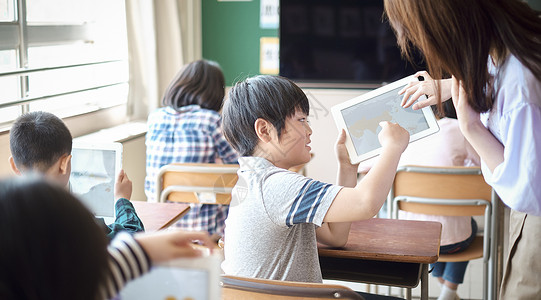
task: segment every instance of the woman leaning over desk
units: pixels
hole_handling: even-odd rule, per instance
[[[456,109],[461,131],[482,159],[482,168],[485,179],[511,209],[509,251],[501,289],[500,299],[538,299],[541,294],[541,261],[538,256],[538,250],[541,246],[541,147],[541,31],[541,18],[526,4],[518,0],[385,0],[385,11],[394,30],[403,53],[408,56],[412,47],[418,47],[423,53],[432,76],[437,79],[452,75],[451,79],[411,83],[404,93],[403,106],[417,109],[452,98]],[[421,94],[429,94],[428,100],[413,104]]]

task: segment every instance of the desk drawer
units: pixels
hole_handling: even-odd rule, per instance
[[[412,288],[416,287],[420,281],[422,268],[421,264],[413,263],[379,261],[355,259],[345,259],[341,258],[320,256],[320,262],[323,278],[331,280],[340,280],[373,284],[387,285],[394,286]]]

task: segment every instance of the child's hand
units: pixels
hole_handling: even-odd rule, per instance
[[[115,186],[115,199],[124,198],[130,200],[132,192],[132,183],[130,179],[128,177],[124,170],[121,170],[117,178]]]
[[[152,262],[162,262],[177,258],[194,257],[202,256],[212,250],[217,244],[211,240],[207,232],[194,232],[177,230],[175,231],[164,231],[148,234],[137,234],[134,236],[149,256]],[[193,244],[197,241],[206,247]]]
[[[358,164],[353,165],[351,164],[346,146],[345,147],[346,135],[345,130],[342,129],[342,130],[337,139],[335,146],[335,150],[337,157],[339,163],[341,167],[349,167],[357,169],[358,165]]]
[[[378,139],[380,143],[384,149],[394,148],[401,153],[405,150],[409,142],[409,132],[399,125],[395,123],[392,123],[387,121],[383,121],[378,124],[383,128],[378,135]]]

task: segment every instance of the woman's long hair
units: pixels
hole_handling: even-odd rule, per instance
[[[395,32],[400,47],[404,55],[411,60],[411,54],[414,47],[420,49],[426,60],[429,71],[433,78],[442,78],[452,75],[462,81],[471,107],[478,112],[486,112],[492,108],[494,100],[492,96],[491,76],[488,70],[488,60],[490,56],[498,66],[502,64],[510,52],[541,81],[541,19],[527,4],[517,0],[384,0],[385,12]]]

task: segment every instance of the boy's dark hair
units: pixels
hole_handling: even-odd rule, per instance
[[[62,187],[34,174],[30,174],[0,180],[0,258],[0,299],[83,299],[94,300],[99,298],[99,287],[104,285],[108,274],[108,256],[107,247],[108,241],[102,230],[97,224],[93,215],[81,202]]]
[[[221,109],[225,92],[225,78],[217,62],[205,60],[197,60],[186,65],[182,68],[172,81],[166,90],[162,102],[164,106],[169,106],[178,111],[184,106],[196,104],[203,108],[218,111]]]
[[[13,159],[18,169],[29,169],[44,172],[46,171],[65,154],[70,154],[72,150],[72,137],[69,130],[60,118],[51,113],[40,111],[24,114],[15,120],[10,131],[10,148]]]
[[[278,133],[279,139],[285,126],[285,119],[295,114],[296,110],[300,110],[307,115],[309,114],[309,102],[304,92],[294,83],[290,80],[281,76],[259,75],[237,83],[232,88],[229,93],[229,99],[225,102],[223,110],[223,128],[224,134],[229,143],[243,156],[248,156],[253,155],[254,150],[257,145],[259,140],[254,127],[255,122],[259,117],[273,124]]]

